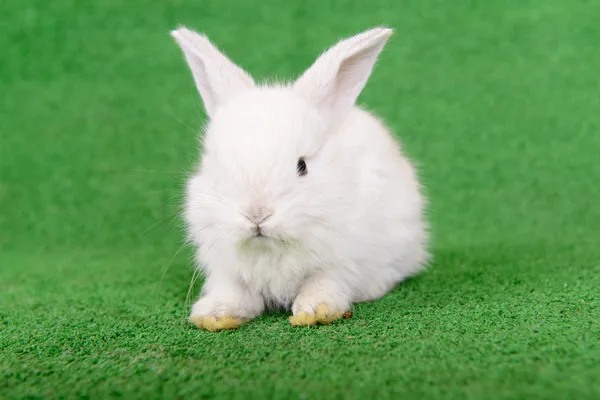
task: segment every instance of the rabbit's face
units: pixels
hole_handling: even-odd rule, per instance
[[[330,214],[334,214],[340,192],[336,186],[339,166],[328,156],[326,124],[317,110],[295,95],[291,88],[256,89],[234,99],[213,116],[204,137],[204,150],[200,172],[191,182],[188,191],[188,218],[194,230],[207,230],[209,240],[218,240],[222,237],[247,249],[284,246],[301,244],[320,232],[331,228]]]
[[[249,74],[226,57],[205,36],[182,27],[172,32],[182,49],[211,121],[205,134],[203,159],[199,173],[189,181],[187,190],[186,219],[192,239],[205,249],[236,243],[241,249],[270,248],[279,249],[283,246],[299,245],[315,256],[320,248],[338,248],[337,238],[343,235],[344,226],[352,215],[353,189],[357,191],[355,161],[363,150],[348,144],[348,138],[336,138],[338,130],[329,128],[342,124],[368,80],[378,55],[392,32],[387,28],[376,28],[341,41],[319,56],[315,63],[294,82],[284,87],[259,87]],[[226,254],[230,247],[222,248]]]

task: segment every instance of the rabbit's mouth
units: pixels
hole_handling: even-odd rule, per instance
[[[254,237],[257,238],[264,238],[268,237],[264,234],[264,230],[260,225],[256,225],[253,230],[254,232]]]
[[[255,234],[247,237],[240,242],[239,246],[239,250],[246,254],[253,254],[257,255],[261,254],[270,253],[277,250],[281,248],[281,243],[276,237],[269,236],[263,233],[259,234]]]
[[[262,231],[259,227],[254,233],[254,235],[249,239],[256,241],[270,241],[268,240],[274,241],[278,241],[277,238],[268,234],[263,230]]]
[[[248,239],[251,241],[257,241],[259,242],[271,240],[274,241],[279,241],[279,239],[274,233],[276,232],[272,228],[268,227],[263,224],[255,222],[250,228],[247,232],[248,234],[247,240]]]
[[[254,228],[251,232],[247,233],[245,237],[242,239],[241,243],[243,247],[254,244],[259,244],[264,243],[271,242],[275,243],[279,241],[277,237],[272,235],[264,229],[258,228]]]
[[[291,238],[290,238],[285,235],[281,235],[275,230],[260,228],[262,229],[254,229],[250,232],[240,241],[240,250],[247,250],[258,251],[261,253],[275,251],[283,251],[296,242]]]

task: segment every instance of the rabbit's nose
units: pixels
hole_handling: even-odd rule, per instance
[[[269,218],[273,214],[271,210],[267,208],[261,207],[250,207],[247,213],[244,213],[244,217],[257,226],[261,224]]]

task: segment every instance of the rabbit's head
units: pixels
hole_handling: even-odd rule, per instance
[[[294,82],[280,85],[257,85],[249,74],[233,63],[204,36],[185,28],[179,28],[171,33],[182,49],[209,117],[204,134],[200,168],[188,184],[186,216],[191,236],[196,242],[207,247],[219,242],[241,244],[246,248],[279,248],[296,244],[311,248],[326,245],[327,237],[338,235],[347,219],[351,193],[358,183],[359,172],[352,164],[352,160],[360,157],[362,149],[339,145],[345,143],[342,127],[369,77],[378,56],[392,31],[385,28],[376,28],[340,42],[322,54],[311,67]]]

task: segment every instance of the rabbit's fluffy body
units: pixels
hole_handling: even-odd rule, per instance
[[[424,201],[414,167],[402,153],[399,145],[381,121],[354,103],[370,74],[376,59],[391,31],[377,28],[341,42],[320,57],[304,75],[291,84],[261,86],[219,52],[205,37],[180,27],[173,35],[183,49],[210,118],[204,134],[200,167],[187,184],[185,218],[190,239],[197,247],[198,264],[206,278],[200,298],[192,308],[191,318],[233,318],[244,322],[261,314],[265,307],[291,308],[294,315],[314,315],[323,304],[331,314],[338,316],[355,303],[379,298],[404,279],[420,271],[428,260]]]

